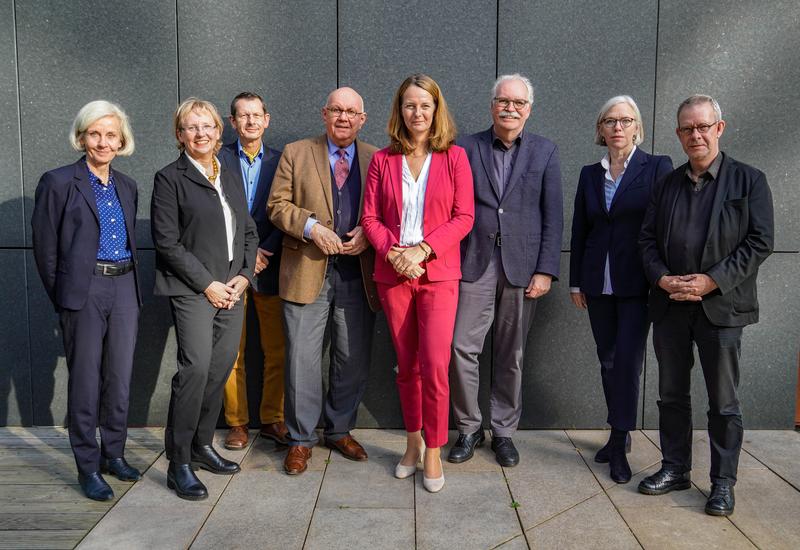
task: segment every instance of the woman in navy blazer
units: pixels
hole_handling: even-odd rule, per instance
[[[607,146],[607,153],[600,162],[582,167],[576,194],[573,215],[570,262],[570,293],[573,302],[578,308],[587,309],[601,367],[601,375],[608,412],[607,420],[612,429],[609,442],[595,454],[595,462],[610,463],[611,478],[618,483],[627,483],[632,475],[625,453],[630,451],[630,431],[636,428],[639,386],[648,329],[647,312],[648,285],[637,248],[637,239],[653,184],[673,169],[670,157],[649,155],[637,147],[643,140],[643,129],[640,111],[630,96],[616,96],[605,102],[597,117],[595,143]]]
[[[33,251],[39,273],[49,297],[58,313],[69,374],[67,410],[69,436],[79,475],[79,483],[86,496],[95,500],[110,500],[114,493],[100,473],[110,473],[121,480],[136,481],[141,474],[124,460],[130,384],[141,300],[138,283],[135,234],[137,203],[137,183],[110,166],[114,157],[133,154],[134,142],[127,116],[117,105],[101,100],[86,104],[75,118],[70,136],[72,147],[86,154],[75,163],[46,172],[37,185],[32,221]],[[100,424],[101,446],[96,443],[96,428]]]

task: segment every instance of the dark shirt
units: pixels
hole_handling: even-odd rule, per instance
[[[361,193],[361,187],[360,170],[357,155],[354,156],[348,176],[342,188],[338,190],[333,172],[331,170],[331,188],[333,201],[334,225],[333,229],[340,238],[345,242],[350,239],[345,235],[359,224],[358,216]],[[330,269],[335,267],[339,272],[344,280],[350,280],[361,275],[359,256],[343,255],[334,255],[329,258],[328,267]]]
[[[716,187],[716,182],[722,157],[719,154],[707,171],[700,175],[695,182],[688,165],[685,175],[685,185],[681,187],[674,208],[668,247],[669,268],[672,275],[701,273],[701,264]]]
[[[507,147],[500,138],[497,137],[492,129],[492,149],[494,176],[499,188],[501,198],[507,185],[512,172],[513,166],[517,156],[523,133],[516,137],[511,147]]]
[[[132,256],[129,248],[127,231],[123,211],[117,193],[113,173],[109,170],[109,180],[106,186],[102,184],[100,179],[87,166],[88,174],[95,197],[100,229],[97,256],[98,260],[115,262],[130,260]]]

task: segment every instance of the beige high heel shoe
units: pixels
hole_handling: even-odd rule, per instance
[[[436,478],[429,478],[425,476],[423,471],[423,486],[428,492],[435,493],[439,492],[443,487],[445,483],[445,479],[442,465],[441,458],[439,458],[440,468],[442,469],[442,473],[440,477]]]
[[[404,479],[414,475],[417,469],[417,465],[421,463],[423,459],[426,448],[424,442],[423,443],[420,452],[418,461],[414,465],[410,466],[403,465],[402,463],[398,463],[395,469],[395,474],[394,474],[397,479]]]

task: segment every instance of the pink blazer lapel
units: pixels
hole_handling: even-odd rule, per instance
[[[390,184],[393,192],[398,222],[402,224],[403,193],[402,182],[402,164],[403,154],[388,154],[387,161],[389,170]]]
[[[447,152],[433,152],[425,191],[425,206],[423,216],[423,233],[425,229],[432,226],[429,222],[429,214],[433,209],[426,207],[436,196],[436,187],[442,183],[446,178],[444,172],[447,165]]]

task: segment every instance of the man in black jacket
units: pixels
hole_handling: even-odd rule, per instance
[[[709,399],[708,426],[711,449],[711,492],[705,509],[708,514],[726,516],[733,512],[736,475],[743,436],[742,419],[737,394],[742,327],[759,321],[756,281],[759,266],[772,251],[774,234],[772,197],[764,173],[729,157],[719,150],[719,140],[725,128],[718,103],[708,95],[693,95],[682,102],[678,109],[676,133],[689,160],[664,178],[653,192],[638,240],[646,274],[652,286],[649,302],[655,352],[659,363],[659,401],[662,468],[639,484],[641,493],[657,495],[690,487],[692,428],[690,394],[690,371],[693,364],[693,341],[697,346]]]

